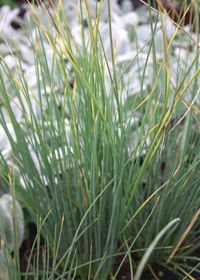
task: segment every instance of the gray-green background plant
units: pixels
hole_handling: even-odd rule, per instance
[[[23,240],[24,232],[24,218],[21,206],[16,199],[14,205],[12,196],[8,194],[4,194],[4,195],[0,197],[0,238],[1,242],[0,251],[0,279],[2,280],[11,279],[15,279],[14,264],[11,255],[11,251],[14,251],[14,247],[17,246],[17,250],[21,245]]]

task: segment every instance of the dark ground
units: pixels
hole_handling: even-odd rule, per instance
[[[134,6],[134,9],[137,9],[139,6],[144,5],[140,0],[131,0]],[[118,2],[120,5],[123,1],[124,0],[119,0]],[[148,0],[143,0],[143,1],[148,3]],[[149,1],[152,2],[154,1]]]

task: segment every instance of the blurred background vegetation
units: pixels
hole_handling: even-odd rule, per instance
[[[2,7],[4,5],[8,5],[12,8],[18,7],[17,6],[17,1],[11,0],[0,0],[0,7]]]
[[[8,5],[12,8],[14,8],[27,2],[26,0],[0,0],[0,7],[4,5]],[[141,5],[142,5],[142,2],[139,0],[132,0],[132,2],[134,6],[135,9]],[[118,0],[118,3],[120,4],[125,0]],[[144,0],[144,1],[148,3],[148,0]],[[153,2],[152,0],[149,2]],[[31,0],[30,2],[32,2]],[[36,0],[35,2],[37,2]]]

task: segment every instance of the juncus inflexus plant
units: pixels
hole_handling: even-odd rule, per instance
[[[43,219],[50,212],[41,230],[44,235],[47,233],[50,246],[53,250],[55,240],[59,241],[58,260],[62,268],[64,277],[65,272],[74,265],[79,272],[82,279],[98,278],[105,280],[111,269],[120,235],[122,241],[129,239],[128,230],[134,230],[134,243],[141,248],[146,248],[157,234],[160,239],[169,230],[175,229],[180,221],[177,211],[166,220],[160,218],[166,196],[166,191],[158,192],[160,181],[169,180],[168,186],[180,168],[178,164],[173,169],[165,172],[163,177],[154,183],[159,174],[160,167],[165,151],[168,159],[170,141],[170,137],[165,137],[169,131],[172,114],[179,117],[185,108],[180,99],[170,88],[171,77],[167,39],[163,22],[162,26],[164,42],[164,58],[159,66],[156,57],[154,38],[157,33],[157,26],[152,27],[151,39],[148,44],[148,52],[143,58],[142,69],[139,73],[139,86],[137,91],[132,90],[133,94],[131,99],[128,98],[130,79],[125,87],[124,79],[127,69],[116,66],[117,58],[111,20],[110,1],[98,3],[92,11],[87,1],[77,3],[77,14],[80,24],[79,43],[69,28],[61,1],[59,1],[57,10],[41,4],[48,25],[41,21],[33,5],[29,8],[36,22],[35,37],[29,38],[35,53],[34,58],[35,63],[34,72],[37,83],[33,91],[18,59],[16,75],[12,73],[2,57],[1,64],[0,86],[1,96],[1,125],[6,133],[12,148],[13,161],[19,169],[22,178],[16,189],[17,194],[29,210],[33,218],[37,223],[37,211]],[[104,29],[109,35],[110,53],[106,53],[101,34],[101,8],[108,4],[108,22]],[[152,228],[145,245],[136,234],[141,230],[141,234],[149,215],[155,220],[159,216],[156,232]],[[14,101],[23,117],[23,123],[19,123],[11,105],[13,100],[5,86],[5,75],[17,97]],[[145,83],[146,72],[150,58],[153,66],[152,87],[146,90]],[[180,135],[181,141],[180,160],[182,161],[187,153],[183,148],[186,144],[187,126]],[[136,55],[132,59],[132,63],[140,68],[140,61],[141,51],[136,43]],[[8,118],[14,130],[12,135],[7,128]],[[138,212],[138,228],[132,221]],[[198,151],[191,168],[197,166]],[[161,203],[154,208],[157,199],[161,194]],[[47,50],[51,51],[51,61],[48,60]],[[155,216],[151,209],[158,209]],[[76,263],[71,259],[73,255],[76,259]],[[134,129],[134,138],[130,138]],[[148,181],[153,185],[148,188]],[[186,125],[191,118],[187,117]],[[176,191],[176,199],[180,198]],[[139,126],[138,118],[142,121]],[[195,207],[191,212],[195,214]],[[107,54],[111,59],[107,60]]]

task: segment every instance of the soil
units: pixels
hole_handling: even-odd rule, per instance
[[[144,272],[140,280],[181,280],[184,278],[174,273],[176,272],[171,271],[167,268],[163,268],[163,267],[158,265],[154,265],[151,271],[149,269]],[[200,277],[199,273],[195,272],[190,275],[194,278],[192,278],[190,279],[198,280],[199,275]],[[189,263],[187,262],[188,265],[192,265],[190,266],[193,267],[198,264],[196,263],[198,262],[191,262]],[[190,270],[185,269],[189,274]],[[185,279],[189,279],[188,277]]]

